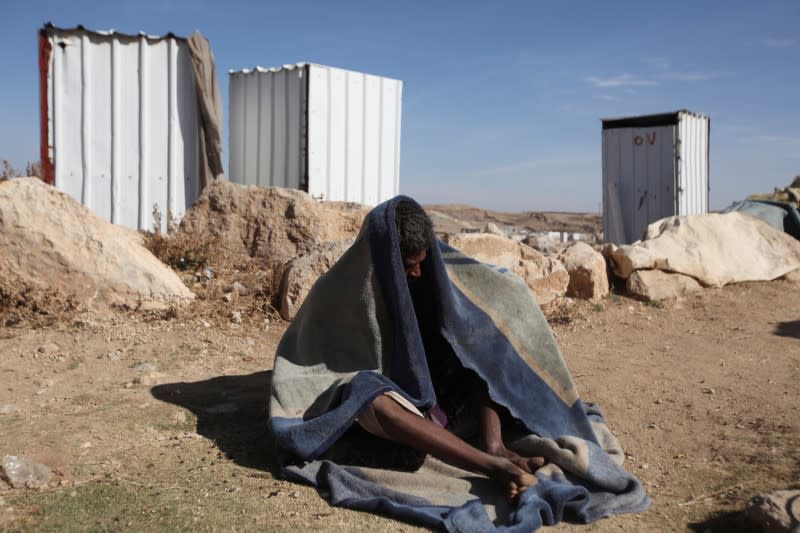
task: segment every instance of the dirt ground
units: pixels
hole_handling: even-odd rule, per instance
[[[266,395],[276,343],[287,325],[279,321],[235,324],[224,315],[197,317],[192,305],[175,313],[121,313],[103,316],[78,316],[39,328],[18,324],[0,329],[0,454],[26,455],[56,470],[56,487],[42,490],[14,490],[0,483],[0,530],[20,531],[109,530],[258,530],[410,531],[415,527],[369,514],[331,507],[311,488],[281,480],[274,475],[273,445],[266,430]],[[800,409],[797,384],[800,379],[800,285],[777,281],[742,284],[707,290],[684,300],[650,305],[613,295],[599,304],[579,301],[550,314],[551,322],[583,398],[598,402],[628,455],[626,466],[643,480],[654,502],[645,514],[612,517],[588,526],[561,524],[558,531],[729,531],[741,526],[738,513],[757,493],[796,486],[800,478]]]

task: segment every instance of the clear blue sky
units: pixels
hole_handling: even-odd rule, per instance
[[[204,0],[44,1],[0,0],[0,155],[18,167],[38,158],[38,100],[37,31],[47,20],[62,28],[81,24],[90,29],[188,36],[197,28],[209,39],[215,54],[227,119],[228,70],[307,61],[404,80],[400,191],[426,203],[465,203],[493,209],[599,211],[601,199],[601,118],[666,112],[685,108],[711,116],[711,208],[720,208],[751,193],[787,185],[800,171],[800,6],[798,0],[754,2],[733,1],[607,2],[588,1],[384,2],[212,2]]]

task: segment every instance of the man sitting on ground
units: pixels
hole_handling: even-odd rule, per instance
[[[541,457],[524,458],[506,448],[503,442],[500,409],[488,396],[485,383],[475,374],[464,369],[449,345],[441,335],[436,302],[432,300],[430,288],[426,286],[426,262],[429,250],[435,243],[432,223],[422,208],[410,201],[399,202],[396,208],[396,227],[404,270],[409,286],[419,329],[422,337],[429,370],[438,401],[425,415],[400,395],[390,391],[376,398],[358,419],[361,426],[372,434],[397,442],[469,470],[482,473],[502,483],[510,500],[537,481],[533,474],[544,462]],[[473,408],[469,414],[478,421],[482,451],[446,429],[448,420],[452,420],[469,407]]]

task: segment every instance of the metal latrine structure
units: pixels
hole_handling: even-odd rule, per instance
[[[272,69],[260,68],[229,72],[229,180],[242,184],[303,189],[316,199],[356,202],[374,205],[399,193],[399,178],[402,81],[310,63],[299,63]]]
[[[603,208],[604,241],[625,244],[640,239],[649,224],[664,217],[707,213],[709,204],[709,160],[710,118],[703,115],[683,110],[671,113],[602,120]]]
[[[194,76],[187,39],[168,34],[160,37],[91,31],[82,28],[64,29],[47,24],[40,32],[39,47],[41,116],[41,154],[45,180],[73,197],[107,220],[136,229],[154,229],[154,210],[161,213],[161,230],[166,229],[168,214],[179,219],[200,194],[198,139],[198,103]]]

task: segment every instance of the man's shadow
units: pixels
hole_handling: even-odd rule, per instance
[[[792,337],[800,339],[800,320],[795,321],[781,322],[777,324],[773,333],[779,336]]]
[[[263,371],[247,375],[221,376],[198,382],[182,382],[159,385],[152,388],[151,393],[156,399],[189,409],[197,418],[197,433],[213,441],[229,459],[242,466],[263,470],[274,469],[274,442],[267,428],[267,406],[268,392],[271,385],[272,371]]]

